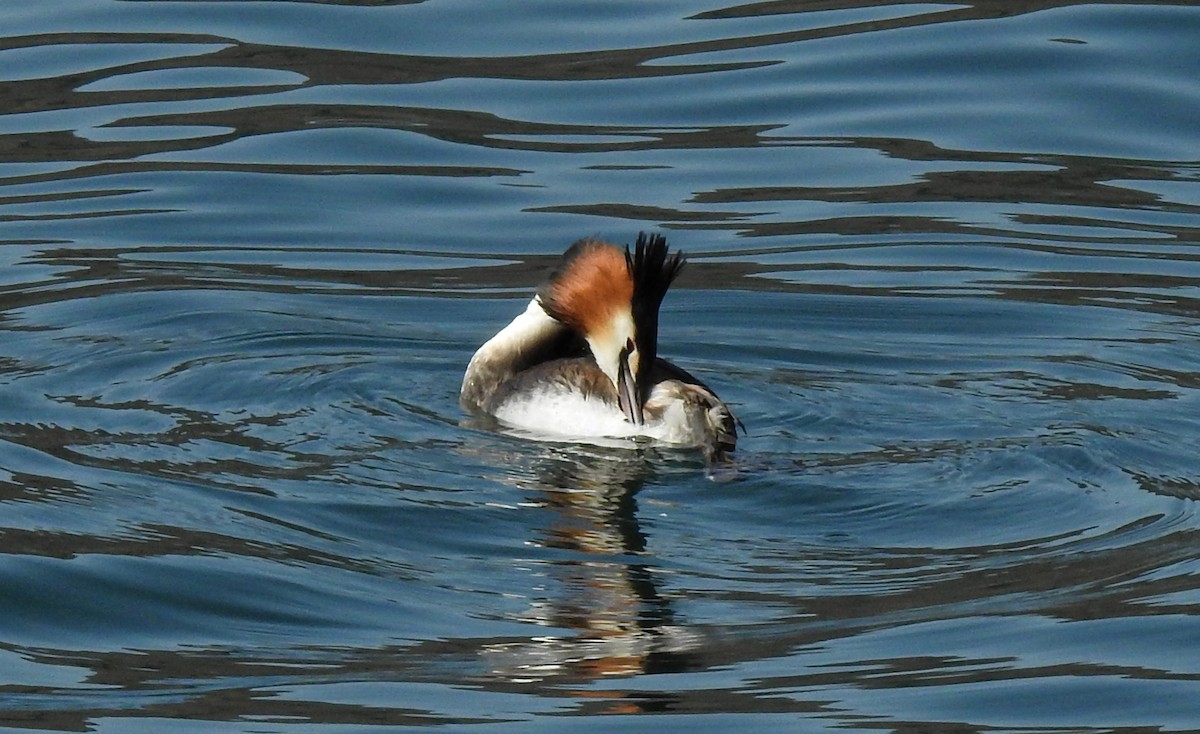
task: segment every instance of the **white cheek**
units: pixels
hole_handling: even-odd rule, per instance
[[[617,369],[619,364],[620,348],[619,343],[613,336],[603,339],[589,339],[589,345],[598,365],[616,385]]]

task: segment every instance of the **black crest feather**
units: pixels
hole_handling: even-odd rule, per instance
[[[642,354],[637,378],[638,386],[647,392],[650,387],[649,372],[653,369],[657,355],[657,334],[660,307],[667,291],[685,265],[683,252],[669,253],[666,238],[660,234],[649,234],[642,232],[638,236],[632,251],[627,246],[625,255],[627,265],[633,280],[633,316],[637,331],[638,350]],[[639,397],[644,400],[648,395],[644,394]]]
[[[670,286],[685,265],[684,255],[680,252],[669,253],[666,238],[660,234],[649,234],[642,232],[638,236],[632,252],[626,247],[626,261],[634,282],[634,303],[656,317],[663,299]]]

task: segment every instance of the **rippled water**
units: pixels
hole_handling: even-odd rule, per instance
[[[1182,731],[1200,728],[1200,157],[1200,9],[1187,4],[906,4],[767,2],[722,7],[692,2],[187,2],[55,0],[0,9],[0,724],[16,730],[309,732],[412,726],[494,732],[683,728],[708,731]],[[627,243],[641,230],[663,231],[692,261],[664,306],[661,351],[714,386],[747,424],[734,468],[712,476],[693,452],[591,448],[531,441],[472,428],[456,405],[460,374],[473,349],[516,313],[568,243],[587,234]]]

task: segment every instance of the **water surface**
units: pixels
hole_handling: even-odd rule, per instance
[[[373,731],[417,726],[459,731],[655,730],[1053,732],[1188,731],[1200,727],[1200,482],[1195,447],[1200,436],[1200,174],[1200,10],[1186,3],[704,3],[208,2],[58,0],[0,11],[0,704],[0,724],[14,731]],[[569,242],[589,234],[629,243],[640,230],[664,232],[692,261],[664,305],[660,351],[713,385],[747,425],[734,466],[712,473],[695,453],[650,447],[601,448],[533,441],[473,427],[457,406],[458,379],[474,348],[518,312]]]

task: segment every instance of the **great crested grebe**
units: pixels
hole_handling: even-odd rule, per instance
[[[672,445],[702,448],[709,461],[722,458],[735,447],[737,419],[711,389],[684,370],[657,356],[658,317],[664,295],[684,265],[682,253],[669,253],[664,236],[641,233],[632,251],[595,239],[583,239],[570,246],[557,269],[521,314],[477,350],[466,370],[459,398],[467,411],[489,415],[508,426],[540,434],[574,438],[645,436]]]

